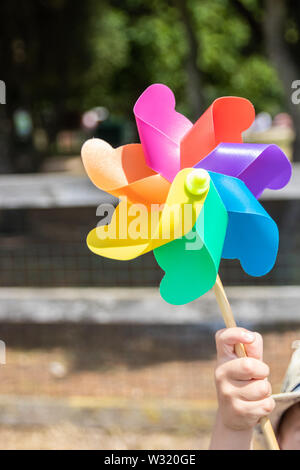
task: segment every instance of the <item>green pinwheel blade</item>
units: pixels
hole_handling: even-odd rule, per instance
[[[193,301],[208,291],[215,283],[218,272],[226,231],[228,220],[227,212],[223,203],[212,181],[210,184],[210,189],[202,210],[192,230],[185,236],[172,241],[154,250],[154,254],[157,261],[161,268],[165,271],[165,275],[160,284],[160,292],[165,301],[175,305],[181,305]]]

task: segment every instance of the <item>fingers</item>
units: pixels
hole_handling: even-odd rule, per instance
[[[239,381],[262,380],[268,377],[270,372],[268,365],[257,359],[248,357],[245,357],[226,362],[217,368],[216,373],[216,377],[218,381],[217,375],[220,375],[220,380]]]
[[[240,430],[252,429],[259,422],[261,418],[268,416],[273,410],[275,406],[275,402],[272,397],[268,397],[262,400],[254,401],[247,401],[241,400],[235,397],[231,398],[225,401],[221,402],[221,405],[219,409],[220,415],[224,424],[231,429]]]
[[[257,333],[253,333],[243,328],[236,328],[223,329],[216,334],[216,339],[218,363],[215,371],[215,375],[219,405],[219,411],[223,421],[229,428],[240,430],[253,428],[262,417],[266,416],[273,410],[275,403],[271,395],[272,391],[271,386],[267,378],[269,374],[269,367],[262,361],[263,353],[263,344],[262,337]],[[238,358],[235,352],[235,344],[240,343],[245,344],[245,349],[248,357]]]
[[[243,328],[235,327],[237,328],[228,328],[221,330],[216,333],[216,344],[217,350],[218,362],[224,362],[229,361],[236,358],[235,350],[235,346],[238,342],[244,344],[248,356],[258,359],[262,359],[263,350],[263,346],[262,337],[258,333],[254,333],[247,330]]]
[[[263,400],[271,396],[272,392],[272,388],[270,382],[267,380],[256,380],[248,383],[248,384],[241,387],[237,385],[238,389],[237,390],[237,397],[245,401],[256,401]]]
[[[248,402],[237,400],[234,404],[234,410],[237,415],[243,416],[244,419],[248,420],[248,422],[252,421],[254,426],[262,417],[268,416],[272,412],[275,407],[275,402],[272,397],[268,397],[263,400],[257,401]]]
[[[240,400],[247,401],[256,401],[263,400],[271,396],[272,392],[272,388],[270,382],[267,380],[253,380],[255,381],[243,382],[242,381],[224,382],[220,387],[220,391],[224,398],[230,399],[234,396],[236,398]]]

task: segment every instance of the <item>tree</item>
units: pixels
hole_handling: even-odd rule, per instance
[[[115,116],[133,119],[132,106],[141,92],[153,82],[163,82],[175,91],[178,110],[195,120],[216,97],[223,95],[240,95],[250,99],[258,111],[279,112],[285,103],[297,126],[298,112],[290,103],[290,78],[297,73],[300,18],[300,7],[295,6],[292,19],[292,1],[266,0],[264,5],[258,0],[165,0],[87,0],[80,2],[68,0],[3,0],[0,4],[0,55],[2,79],[7,82],[7,103],[5,107],[8,120],[12,123],[14,110],[21,106],[32,113],[34,124],[45,127],[52,142],[59,129],[71,125],[78,126],[79,113],[98,105],[106,106]],[[0,145],[6,148],[13,170],[20,171],[20,160],[13,133],[4,131],[4,118],[0,119]],[[31,171],[38,168],[38,160],[31,149],[26,170]],[[265,39],[270,60],[266,59]]]
[[[271,84],[279,78],[282,86],[284,100],[279,100],[289,112],[293,120],[296,133],[296,137],[294,142],[293,157],[295,161],[300,161],[300,116],[300,107],[292,103],[291,98],[292,89],[291,86],[293,81],[300,78],[299,55],[299,51],[300,39],[299,35],[300,27],[300,4],[291,0],[266,0],[262,3],[255,0],[232,0],[236,9],[246,20],[252,31],[252,37],[256,39],[259,47],[264,46],[263,50],[273,65],[275,72],[271,78],[270,83],[270,92],[271,90]]]
[[[291,99],[293,81],[300,78],[299,55],[299,39],[300,17],[300,10],[299,5],[295,2],[287,2],[283,0],[265,0],[264,31],[267,52],[277,71],[278,75],[282,81],[285,94],[285,100],[286,106],[292,117],[296,131],[296,137],[294,143],[293,157],[295,161],[300,161],[300,106],[293,103]]]

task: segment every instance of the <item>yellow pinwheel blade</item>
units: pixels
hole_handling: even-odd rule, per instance
[[[87,243],[90,250],[98,255],[113,259],[124,260],[132,259],[187,234],[195,224],[205,201],[209,188],[201,195],[193,195],[185,189],[185,182],[187,177],[194,169],[187,168],[180,171],[176,176],[171,186],[165,205],[153,204],[149,207],[141,204],[133,204],[123,200],[118,206],[113,215],[111,223],[107,226],[101,226],[94,229],[88,234]]]

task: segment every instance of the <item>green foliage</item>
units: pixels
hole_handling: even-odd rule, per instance
[[[137,0],[125,0],[121,2],[109,2],[97,10],[91,25],[90,40],[93,62],[86,75],[87,86],[83,103],[87,106],[98,104],[104,104],[117,114],[129,114],[132,108],[132,104],[143,89],[153,82],[162,82],[171,87],[176,95],[179,109],[189,114],[189,104],[186,97],[187,73],[186,63],[189,46],[184,23],[176,1],[154,0],[145,7],[144,2]],[[248,51],[250,42],[253,50],[253,33],[246,19],[242,17],[229,0],[189,0],[188,5],[193,23],[194,33],[199,45],[199,56],[195,59],[203,86],[202,92],[207,104],[220,95],[239,95],[247,97],[252,101],[258,111],[264,110],[276,113],[282,105],[283,96],[281,84],[274,69],[264,55],[261,41],[254,45],[254,50]],[[244,5],[257,20],[261,18],[259,3],[255,0],[243,0]],[[287,33],[291,41],[295,36],[295,29],[292,23]]]
[[[114,109],[117,102],[114,98],[111,87],[111,82],[120,70],[124,69],[130,60],[129,55],[128,18],[125,12],[112,8],[103,7],[99,13],[92,16],[88,35],[88,45],[91,55],[92,60],[88,69],[82,72],[83,79],[86,86],[86,92],[84,96],[83,105],[87,108],[98,105],[104,105]]]
[[[10,103],[29,103],[37,113],[46,108],[51,109],[56,116],[63,111],[83,111],[97,105],[107,106],[115,115],[129,117],[132,105],[142,90],[153,82],[162,82],[171,87],[176,95],[179,109],[189,114],[191,110],[187,97],[188,75],[187,62],[190,49],[187,27],[178,0],[154,0],[146,2],[141,0],[86,0],[82,2],[67,0],[3,0],[1,8],[0,56],[2,65],[12,88]],[[190,28],[198,44],[198,56],[194,58],[202,86],[201,91],[207,104],[217,97],[224,94],[245,96],[252,100],[258,111],[265,110],[273,113],[279,110],[283,99],[282,87],[273,68],[264,54],[262,40],[254,34],[251,25],[236,6],[242,5],[259,25],[262,19],[262,9],[260,0],[188,0],[186,4],[189,14]],[[285,33],[286,41],[295,44],[299,35],[297,22],[291,19]],[[18,63],[10,52],[19,45],[25,55],[24,63]]]
[[[282,110],[282,86],[279,80],[276,72],[262,56],[257,55],[253,55],[247,59],[241,61],[236,69],[235,74],[231,77],[230,84],[236,95],[243,96],[249,99],[255,106],[256,112],[267,111],[274,115],[275,114]],[[230,92],[230,86],[228,91]]]

